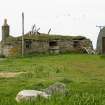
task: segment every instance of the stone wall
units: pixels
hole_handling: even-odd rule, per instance
[[[102,50],[102,38],[105,37],[105,26],[104,28],[100,30],[97,41],[97,45],[96,50],[98,54],[102,54],[103,53]]]
[[[59,48],[61,53],[70,52],[74,51],[73,44],[73,42],[71,41],[59,41],[58,44]]]
[[[87,48],[88,50],[89,46],[92,50],[93,49],[92,42],[88,39],[84,39],[86,40],[78,40],[64,41],[59,41],[58,44],[60,48],[60,52],[62,53],[67,52],[76,52],[81,53],[81,51],[83,48]]]
[[[10,56],[19,56],[21,53],[21,46],[20,42],[17,42],[13,44],[3,44],[2,47],[1,51],[3,52],[1,53],[7,57]]]
[[[47,41],[33,41],[33,39],[30,47],[31,48],[26,48],[26,43],[24,41],[24,51],[26,54],[34,52],[39,53],[44,53],[48,52],[49,48],[49,45]]]
[[[92,48],[92,43],[89,39],[86,39],[82,40],[51,40],[57,43],[57,45],[52,46],[50,45],[50,41],[41,41],[37,40],[39,41],[33,40],[27,40],[31,42],[29,47],[28,45],[27,47],[26,40],[24,42],[24,52],[25,54],[34,53],[59,53],[72,52],[76,52],[81,53],[81,49],[84,47],[86,48],[91,47],[92,50],[93,46]],[[6,56],[17,56],[21,55],[22,49],[21,44],[21,40],[19,41],[17,41],[10,44],[11,43],[5,43],[3,46],[3,54]]]

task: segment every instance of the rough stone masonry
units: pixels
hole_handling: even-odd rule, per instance
[[[97,43],[97,49],[96,47],[97,54],[105,54],[105,27],[101,29],[98,36]]]

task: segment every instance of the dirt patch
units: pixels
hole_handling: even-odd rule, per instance
[[[19,75],[25,73],[23,72],[0,72],[0,78],[10,78],[15,77]]]

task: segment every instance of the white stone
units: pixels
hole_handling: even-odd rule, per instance
[[[23,101],[32,100],[38,97],[39,96],[46,98],[50,97],[48,96],[51,96],[46,93],[41,91],[33,90],[23,90],[19,92],[16,97],[16,101],[18,102]]]

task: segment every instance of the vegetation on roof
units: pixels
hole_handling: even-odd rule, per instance
[[[81,36],[69,36],[57,35],[53,35],[43,34],[37,35],[33,34],[33,35],[26,34],[25,36],[24,34],[24,39],[27,40],[27,39],[36,40],[44,41],[55,40],[80,40],[87,39],[85,37]],[[22,36],[17,37],[13,37],[11,36],[7,38],[6,41],[7,42],[12,42],[10,41],[14,42],[15,41],[19,41],[20,40],[21,41],[22,40]]]

